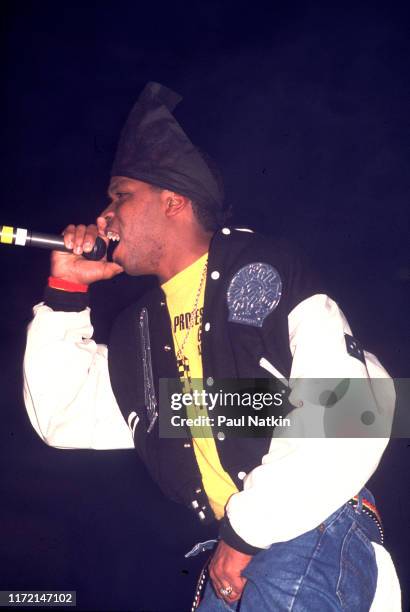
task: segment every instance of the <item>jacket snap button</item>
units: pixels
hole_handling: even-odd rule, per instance
[[[164,345],[164,350],[168,352],[172,350],[171,349],[170,345]]]
[[[246,474],[246,472],[242,471],[241,470],[238,474],[238,479],[243,480],[245,478]]]
[[[166,304],[163,300],[162,302],[161,300],[160,305],[162,307],[166,306]]]
[[[205,520],[206,516],[205,518],[205,513],[201,510],[198,514],[198,515],[200,519],[201,520]]]
[[[193,500],[191,503],[191,506],[195,509],[199,507],[199,504],[197,500]]]
[[[210,329],[210,324],[211,323],[207,322],[204,327],[205,331],[209,331]]]
[[[225,235],[229,235],[231,232],[232,231],[228,228],[224,227],[222,230],[222,233]]]
[[[206,380],[206,383],[208,386],[212,386],[214,383],[214,379],[212,377],[208,377]]]
[[[217,271],[213,271],[211,274],[211,278],[214,280],[215,280],[219,279],[220,275],[221,274]]]
[[[225,438],[225,434],[222,432],[218,432],[217,435],[218,440],[223,441]]]

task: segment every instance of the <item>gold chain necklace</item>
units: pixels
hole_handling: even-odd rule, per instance
[[[176,339],[178,346],[177,359],[182,359],[183,355],[183,351],[188,338],[192,328],[193,328],[197,313],[199,304],[199,300],[201,293],[206,277],[208,262],[207,260],[202,271],[200,282],[196,295],[195,299],[194,306],[189,316],[189,323],[188,328],[180,346]]]

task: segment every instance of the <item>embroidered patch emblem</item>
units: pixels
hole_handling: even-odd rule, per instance
[[[230,283],[227,293],[227,301],[229,312],[229,321],[246,324],[256,327],[262,327],[265,318],[278,306],[282,292],[282,282],[279,274],[275,268],[268,264],[260,262],[254,262],[243,267],[235,274]]]

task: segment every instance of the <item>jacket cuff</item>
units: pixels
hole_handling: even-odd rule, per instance
[[[261,551],[266,549],[252,546],[244,540],[236,533],[232,527],[226,514],[221,521],[219,532],[219,538],[236,550],[244,554],[250,555],[254,555]]]
[[[89,297],[88,293],[80,292],[70,292],[52,288],[47,286],[44,293],[44,303],[55,311],[76,312],[80,312],[89,306]]]

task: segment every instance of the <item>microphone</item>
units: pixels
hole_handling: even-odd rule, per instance
[[[72,253],[72,250],[66,248],[62,236],[48,234],[36,232],[21,228],[15,228],[10,226],[0,225],[0,243],[5,244],[9,244],[19,246],[30,246],[65,252]],[[105,242],[101,237],[97,237],[96,241],[91,252],[83,252],[82,256],[87,259],[96,261],[101,259],[105,256],[107,249]]]

